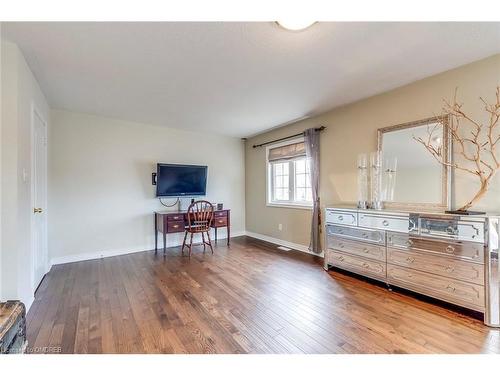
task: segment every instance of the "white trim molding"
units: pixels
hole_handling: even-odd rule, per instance
[[[312,211],[313,208],[312,205],[307,205],[288,203],[284,204],[278,203],[267,203],[267,207],[286,208],[296,209],[300,209]]]
[[[95,252],[90,252],[75,254],[59,257],[55,257],[50,260],[50,268],[54,265],[70,263],[82,261],[93,260],[147,251],[151,251],[155,248],[153,244],[145,244],[147,245],[118,249],[112,249]],[[235,237],[246,236],[258,239],[274,244],[303,252],[315,256],[323,257],[323,253],[317,254],[309,251],[308,246],[302,245],[279,239],[265,235],[247,231],[240,231],[232,233],[231,238]],[[169,248],[180,246],[181,243],[176,244],[168,243]],[[228,237],[222,233],[218,240],[226,239]],[[162,251],[160,245],[158,251]]]
[[[123,255],[140,252],[148,251],[152,251],[154,248],[154,244],[146,244],[146,245],[129,248],[121,249],[112,249],[95,252],[91,252],[75,254],[59,257],[52,258],[50,262],[50,266],[75,262],[83,261],[100,259],[110,257]],[[245,235],[245,231],[241,231],[239,232],[232,233],[231,238]],[[182,242],[178,243],[168,243],[168,248],[180,246]],[[217,240],[226,239],[227,235],[221,233]],[[159,242],[159,252],[162,248]]]
[[[254,238],[289,248],[310,254],[316,256],[323,257],[323,251],[318,254],[314,253],[309,250],[308,246],[294,243],[265,235],[248,231],[246,231],[246,235],[250,237]]]
[[[105,250],[97,252],[91,252],[75,254],[52,258],[50,262],[51,266],[55,265],[62,264],[77,262],[82,261],[93,260],[110,257],[129,254],[139,252],[145,251],[149,251],[155,246],[148,245],[137,247],[136,248],[116,249]]]

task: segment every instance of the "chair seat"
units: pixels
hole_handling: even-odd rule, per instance
[[[185,227],[186,231],[191,232],[205,232],[208,230],[208,226],[206,224],[204,225],[191,225],[191,227],[187,226]]]

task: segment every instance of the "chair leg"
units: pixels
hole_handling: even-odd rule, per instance
[[[184,249],[184,248],[186,244],[186,240],[188,232],[186,230],[185,233],[184,238],[181,250],[183,256],[184,252],[183,253]]]
[[[202,236],[203,249],[204,253],[206,249],[206,244],[205,239],[204,232],[201,232]]]
[[[195,233],[191,233],[190,236],[189,252],[189,257],[191,256],[192,248],[193,238],[193,234]]]
[[[214,252],[211,241],[209,231],[207,231],[208,244],[211,250],[212,254],[214,254]]]

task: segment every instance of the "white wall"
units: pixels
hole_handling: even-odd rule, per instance
[[[32,106],[34,105],[45,119],[49,119],[49,108],[46,100],[35,78],[27,65],[22,53],[15,44],[3,40],[1,44],[2,52],[1,60],[2,84],[2,183],[1,195],[2,205],[1,217],[2,229],[1,247],[2,251],[1,293],[3,299],[20,299],[29,307],[33,299],[32,260],[30,229],[32,212],[31,201],[31,120]]]
[[[229,137],[183,131],[159,126],[148,125],[59,110],[52,111],[49,138],[49,255],[53,264],[126,252],[148,250],[154,248],[154,231],[153,210],[164,209],[155,197],[155,188],[151,183],[151,173],[155,171],[157,162],[208,165],[207,199],[213,202],[223,202],[225,206],[231,209],[232,235],[242,234],[245,227],[244,146],[241,140]],[[179,245],[182,235],[168,235],[168,246]],[[221,238],[226,230],[221,230]]]
[[[4,300],[3,299],[3,273],[2,260],[3,256],[2,247],[2,214],[1,216],[2,208],[2,180],[3,182],[2,173],[2,149],[3,151],[2,136],[3,120],[4,113],[2,109],[3,105],[2,104],[3,78],[2,68],[2,60],[3,52],[2,54],[3,47],[2,49],[1,45],[2,23],[0,21],[0,301]]]
[[[17,267],[11,267],[11,265],[16,264],[17,254],[10,249],[16,249],[16,244],[17,236],[15,235],[17,218],[17,100],[17,58],[14,44],[2,42],[1,45],[2,54],[1,59],[2,113],[2,191],[1,195],[2,207],[1,215],[2,225],[2,240],[1,244],[2,258],[2,278],[0,284],[2,291],[2,298],[9,296],[15,296],[17,293],[17,275]]]

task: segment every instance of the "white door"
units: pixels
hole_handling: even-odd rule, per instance
[[[32,133],[33,137],[32,148],[32,200],[33,204],[32,237],[32,252],[33,266],[32,281],[33,291],[35,291],[43,278],[47,270],[47,213],[46,215],[47,190],[47,127],[46,123],[37,110],[33,107],[32,114]]]

